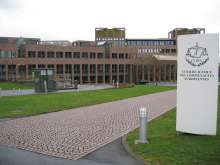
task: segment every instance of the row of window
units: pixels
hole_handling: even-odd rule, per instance
[[[46,52],[42,51],[34,52],[36,51],[28,51],[28,57],[31,58],[37,58],[35,57],[42,58],[80,58],[80,54],[81,56],[81,58],[88,58],[92,59],[99,58],[104,58],[104,57],[103,53],[99,53],[91,52],[90,53],[86,52],[81,52],[83,53],[77,52],[58,52],[60,51],[56,52],[50,51]],[[97,57],[96,55],[97,53]]]
[[[138,52],[139,54],[144,53],[176,53],[176,49],[157,49],[159,48],[153,49],[147,49],[143,48],[145,49],[138,49]]]
[[[3,57],[8,57],[13,58],[11,57],[16,57],[16,51],[6,50],[7,51],[3,50],[5,51],[1,50],[0,51],[0,58]]]
[[[112,41],[125,40],[125,38],[116,38],[108,37],[105,37],[101,38],[96,38],[97,41]]]
[[[112,58],[115,59],[128,59],[128,54],[127,53],[123,54],[125,53],[112,53]]]
[[[67,58],[87,58],[94,59],[98,58],[99,59],[104,58],[103,53],[90,52],[81,52],[83,53],[77,52],[59,52],[47,51],[49,52],[41,51],[37,51],[39,52],[33,51],[28,51],[28,57],[31,58],[64,58],[64,57]],[[16,51],[9,51],[11,50],[6,51],[0,50],[0,57],[16,57]],[[128,54],[126,53],[112,53],[112,58],[115,59],[128,59]],[[18,56],[23,58],[26,56]]]
[[[65,69],[65,73],[71,73],[73,69],[74,71],[74,73],[80,73],[80,64],[75,64],[74,66],[70,64],[62,65],[64,64],[59,64],[55,65],[53,64],[49,64],[48,63],[47,68],[52,68],[50,69],[56,68],[57,72],[59,73],[63,73]],[[110,64],[102,65],[104,64],[96,64],[98,65],[92,64],[82,64],[82,72],[87,74],[90,68],[90,73],[95,73],[96,71],[96,66],[98,72],[104,72],[102,71],[109,72],[110,70]],[[129,65],[127,64],[112,64],[112,72],[118,72],[116,71],[123,72],[124,72],[124,69],[127,73]],[[30,64],[32,65],[28,65],[29,72],[31,73],[32,70],[36,69],[36,65],[37,67],[38,68],[46,68],[46,65],[42,64],[34,65]],[[16,67],[15,65],[10,65],[9,64],[8,69],[12,68],[11,69],[15,71]],[[4,65],[0,65],[0,71],[5,71],[5,67]],[[25,65],[20,65],[19,68],[25,70]]]
[[[127,40],[127,45],[132,46],[159,46],[172,45],[176,45],[176,41],[174,40]]]
[[[99,59],[104,58],[103,53],[87,52],[81,52],[83,53],[77,52],[54,52],[51,51],[47,52],[47,58],[76,58],[80,58],[80,54],[81,54],[81,58],[85,58],[86,59],[91,58],[89,59],[94,59],[98,58]],[[46,58],[46,55],[44,51],[37,51],[39,52],[32,51],[28,51],[28,57],[31,58],[37,58],[35,57],[42,58]],[[128,59],[128,54],[126,53],[112,53],[112,58],[115,59]]]

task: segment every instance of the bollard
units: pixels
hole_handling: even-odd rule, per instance
[[[16,92],[14,87],[12,90],[13,95],[16,95]]]
[[[18,95],[21,95],[21,89],[19,87],[18,91]]]
[[[147,109],[144,107],[143,107],[139,109],[139,117],[140,121],[139,134],[139,139],[135,141],[136,145],[138,143],[148,143],[147,138]]]
[[[115,86],[114,79],[113,81],[113,88]]]
[[[117,80],[116,87],[119,88],[119,82]]]
[[[2,89],[0,87],[0,99],[2,96]]]
[[[45,79],[44,81],[44,90],[46,94],[47,92],[47,83]]]
[[[78,81],[76,80],[74,80],[74,89],[78,89]]]

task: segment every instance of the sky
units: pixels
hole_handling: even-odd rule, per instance
[[[67,40],[71,41],[78,40],[94,40],[95,36],[95,27],[126,27],[126,38],[163,38],[167,37],[167,33],[173,29],[179,27],[185,27],[189,28],[204,27],[207,33],[219,33],[220,29],[220,0],[107,0],[109,1],[103,0],[0,0],[0,36],[19,37],[32,37],[41,38],[41,40]]]

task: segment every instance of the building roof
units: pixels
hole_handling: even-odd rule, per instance
[[[126,41],[148,41],[157,40],[155,41],[160,40],[174,40],[176,39],[164,38],[126,38]]]

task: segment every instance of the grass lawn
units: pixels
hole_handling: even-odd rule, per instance
[[[28,116],[56,111],[83,106],[91,105],[123,99],[138,96],[174,89],[177,87],[154,86],[137,85],[133,87],[128,88],[114,89],[107,89],[92,91],[88,91],[61,93],[56,93],[42,94],[32,95],[20,96],[4,97],[0,98],[0,118]]]
[[[30,85],[26,85],[12,82],[0,82],[0,87],[2,90],[6,90],[19,89],[19,88],[22,89],[30,89],[34,87]]]
[[[177,135],[175,130],[176,118],[176,111],[175,109],[158,118],[149,123],[148,131],[149,137],[148,135],[149,144],[139,144],[135,145],[134,142],[135,139],[138,139],[138,129],[128,134],[126,141],[132,151],[139,157],[145,160],[146,164],[167,165],[220,165],[220,113],[218,113],[218,127],[217,136],[204,136],[185,134],[181,134]]]

